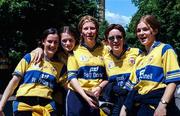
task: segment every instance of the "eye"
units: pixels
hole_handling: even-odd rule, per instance
[[[88,27],[84,27],[83,30],[88,30]]]
[[[52,40],[47,40],[48,43],[52,43]]]
[[[110,36],[107,38],[111,41],[114,41],[115,37],[114,39],[114,36]]]
[[[122,39],[122,36],[121,35],[117,35],[116,38],[118,39]]]
[[[150,29],[146,27],[145,27],[141,29],[144,31],[148,31]]]

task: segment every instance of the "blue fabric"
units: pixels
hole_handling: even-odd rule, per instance
[[[67,112],[66,112],[67,114],[65,115],[70,116],[100,116],[100,114],[99,109],[95,109],[91,108],[85,100],[77,93],[71,90],[69,90],[67,96],[66,100],[67,99],[66,103],[67,101],[67,110],[66,108]]]
[[[147,94],[143,95],[137,94],[139,93],[135,90],[133,90],[130,92],[129,93],[124,103],[124,104],[126,107],[129,113],[130,112],[131,112],[133,109],[136,114],[137,112],[137,116],[141,116],[148,115],[153,116],[154,110],[153,110],[148,106],[150,105],[154,106],[156,108],[158,105],[161,98],[164,93],[164,89],[157,89],[159,90],[155,90]],[[135,109],[134,106],[135,108],[134,104],[137,103],[139,103],[138,109],[137,106]]]

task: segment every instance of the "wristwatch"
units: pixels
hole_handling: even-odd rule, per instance
[[[160,102],[163,104],[168,104],[168,102],[167,102],[163,99],[162,98]]]

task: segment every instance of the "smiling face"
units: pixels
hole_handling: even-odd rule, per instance
[[[117,29],[111,29],[113,30],[109,31],[108,38],[108,42],[113,52],[113,54],[118,55],[116,56],[120,55],[123,50],[124,40],[122,33],[123,32],[121,32]]]
[[[154,30],[148,25],[142,21],[137,25],[136,32],[136,34],[138,38],[142,45],[143,45],[147,48],[150,48],[155,40],[155,36],[157,33],[158,32]]]
[[[44,40],[42,43],[43,43],[44,47],[44,52],[45,54],[49,59],[52,58],[58,49],[59,45],[59,36],[56,34],[49,34]]]
[[[71,34],[67,33],[62,33],[61,36],[61,45],[63,49],[67,52],[71,52],[75,46],[76,42],[75,39]]]
[[[86,21],[82,27],[82,29],[81,33],[85,43],[87,45],[90,47],[93,47],[95,45],[96,41],[97,40],[95,40],[97,35],[97,31],[96,27],[94,23],[90,21],[87,21],[87,23]]]

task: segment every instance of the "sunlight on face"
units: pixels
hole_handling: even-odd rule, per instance
[[[95,43],[95,39],[97,34],[97,30],[95,24],[94,23],[89,21],[89,22],[84,23],[84,25],[82,27],[82,35],[84,39],[84,42],[88,44],[86,45],[90,44]]]
[[[155,35],[153,30],[151,30],[153,29],[149,27],[151,26],[149,26],[143,22],[141,22],[137,25],[136,34],[137,36],[142,45],[146,46],[147,47],[151,47],[151,46],[155,40]]]
[[[59,45],[59,36],[56,34],[49,34],[46,38],[46,40],[45,38],[43,42],[44,48],[44,52],[47,56],[48,58],[52,58],[54,54],[55,54],[58,49]]]
[[[71,35],[67,33],[62,33],[61,36],[61,45],[63,49],[67,52],[69,52],[73,50],[75,46],[76,42],[74,37]]]
[[[121,54],[122,50],[123,52],[124,39],[122,33],[117,29],[113,29],[109,32],[108,37],[108,42],[113,52],[114,53],[118,55]]]

